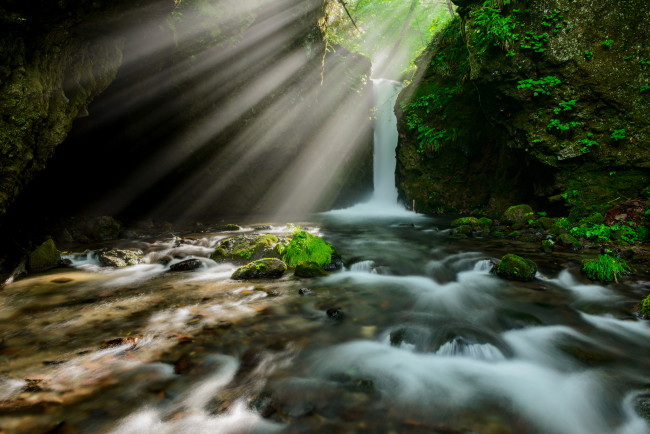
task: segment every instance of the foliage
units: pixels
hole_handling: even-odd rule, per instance
[[[642,301],[641,308],[641,314],[646,318],[650,318],[650,295],[649,295]]]
[[[580,146],[580,151],[583,153],[587,153],[591,150],[589,148],[593,146],[597,146],[600,144],[599,143],[592,139],[593,135],[592,133],[587,133],[587,137],[577,142],[577,145]]]
[[[619,141],[624,139],[625,137],[625,129],[618,129],[620,130],[616,130],[612,133],[610,138],[615,141]]]
[[[562,83],[560,79],[555,76],[546,76],[536,80],[531,78],[519,81],[518,80],[518,84],[517,89],[526,89],[530,90],[534,92],[534,96],[538,96],[539,94],[546,95],[550,95],[550,90],[554,87],[559,85]]]
[[[524,36],[525,42],[522,42],[521,49],[528,49],[533,51],[536,53],[541,53],[545,51],[542,45],[548,42],[548,33],[544,33],[539,35],[535,35],[532,31],[527,31]]]
[[[421,119],[414,113],[410,113],[407,117],[407,124],[410,129],[415,129],[418,134],[417,138],[419,143],[417,152],[422,153],[429,151],[437,152],[440,148],[442,142],[452,141],[456,139],[456,131],[455,127],[450,130],[445,129],[437,131],[435,127],[431,127],[423,123]]]
[[[586,60],[591,60],[591,59],[593,56],[593,52],[589,50],[585,50],[584,52],[584,56]]]
[[[605,255],[599,255],[597,259],[586,259],[582,261],[583,272],[591,279],[598,280],[602,282],[609,282],[614,281],[618,282],[618,277],[629,272],[630,268],[627,262],[624,260]]]
[[[579,125],[579,123],[575,121],[571,121],[564,124],[560,121],[557,119],[550,119],[550,123],[546,126],[549,131],[554,129],[560,132],[564,132],[570,130],[570,129]]]
[[[300,262],[307,261],[316,263],[321,267],[330,263],[335,250],[332,245],[328,243],[321,238],[311,234],[303,230],[298,230],[294,232],[291,242],[281,252],[282,258],[289,268],[294,268]]]
[[[613,45],[614,41],[609,39],[602,41],[602,45],[607,48],[611,47]]]
[[[574,100],[565,101],[561,101],[559,104],[559,108],[554,108],[554,112],[556,115],[563,111],[570,111],[574,109],[577,102],[578,101],[574,99]]]
[[[514,32],[516,25],[511,16],[503,16],[500,8],[492,7],[492,2],[488,0],[484,3],[482,7],[474,12],[475,20],[475,24],[483,30],[479,35],[479,39],[486,41],[489,37],[494,41],[494,45],[498,45],[507,50],[510,44],[519,38],[519,34]]]
[[[603,243],[611,242],[614,239],[619,239],[629,244],[636,244],[641,243],[647,238],[648,232],[645,227],[638,226],[632,222],[626,224],[616,224],[609,226],[602,224],[583,225],[572,227],[569,232],[574,236],[580,238],[588,239]]]

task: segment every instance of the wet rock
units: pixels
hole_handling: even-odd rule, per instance
[[[190,271],[198,269],[203,265],[202,261],[198,259],[188,259],[172,265],[170,267],[170,271],[176,272],[183,271]]]
[[[307,288],[302,288],[298,291],[299,295],[303,296],[312,295],[313,293],[313,291]]]
[[[473,217],[462,217],[452,221],[451,224],[452,227],[467,226],[480,226],[479,221],[477,218]]]
[[[323,266],[322,269],[328,272],[342,269],[343,265],[343,261],[342,259],[336,250],[334,250],[330,263]]]
[[[270,234],[262,235],[240,235],[222,240],[211,255],[211,259],[220,262],[226,261],[242,263],[264,258],[280,258],[280,253],[279,249],[282,244],[280,240],[276,235]]]
[[[527,223],[534,215],[532,208],[529,205],[523,204],[509,207],[504,213],[501,218],[502,222],[508,225],[523,225]]]
[[[33,251],[30,255],[28,261],[28,269],[32,272],[42,272],[59,266],[61,255],[57,249],[53,240],[49,239]]]
[[[117,239],[120,232],[120,225],[113,217],[107,216],[101,216],[93,219],[89,222],[89,230],[91,238],[98,241],[103,241]]]
[[[454,237],[461,238],[471,235],[473,229],[472,226],[468,225],[462,225],[452,229],[451,233]]]
[[[307,261],[302,261],[297,264],[295,270],[294,275],[298,277],[309,278],[324,276],[329,275],[326,271],[315,262]]]
[[[576,239],[571,235],[567,233],[562,233],[564,234],[559,235],[556,240],[557,244],[566,247],[578,248],[578,249],[582,247],[582,244]]]
[[[136,265],[142,262],[143,251],[139,250],[108,249],[110,250],[98,251],[98,259],[102,266],[119,268]]]
[[[276,258],[266,258],[257,260],[239,268],[232,274],[231,278],[235,280],[239,280],[259,278],[278,278],[282,276],[287,269],[285,263]]]
[[[261,231],[273,229],[272,228],[270,225],[258,225],[260,226],[255,226],[253,229],[257,231]]]
[[[517,231],[513,231],[509,233],[508,233],[507,237],[515,239],[521,237],[521,232]]]
[[[335,320],[339,321],[343,320],[345,315],[342,309],[340,308],[328,308],[326,312],[327,316],[332,319]]]
[[[650,319],[650,295],[648,295],[641,303],[639,312],[642,317],[646,319]]]
[[[555,244],[552,240],[550,240],[546,239],[548,240],[543,240],[541,244],[541,248],[545,253],[549,253],[553,252]]]
[[[221,231],[238,231],[242,229],[241,227],[235,224],[226,224],[224,225],[220,225],[216,227],[216,230]]]
[[[501,260],[496,270],[496,274],[504,279],[518,281],[532,281],[535,277],[537,270],[537,265],[531,260],[512,254],[506,254]]]
[[[556,218],[546,217],[541,217],[538,219],[538,223],[544,230],[548,230],[550,229],[557,223],[557,219]]]

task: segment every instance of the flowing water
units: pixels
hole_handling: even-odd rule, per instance
[[[649,433],[650,427],[638,413],[648,413],[650,376],[650,325],[634,317],[630,310],[648,289],[632,281],[606,286],[594,285],[580,277],[576,257],[570,253],[542,254],[534,245],[505,241],[458,240],[448,237],[448,218],[425,217],[399,209],[389,191],[384,202],[392,212],[365,214],[357,208],[318,215],[300,225],[336,245],[346,260],[346,268],[322,278],[300,279],[289,272],[279,280],[234,281],[229,278],[236,265],[208,259],[217,242],[233,233],[208,233],[125,242],[117,247],[143,249],[144,264],[122,269],[101,268],[93,252],[68,256],[73,266],[8,284],[0,294],[0,433],[44,432],[171,433],[325,432],[564,433]],[[528,283],[508,282],[490,274],[492,261],[513,250],[539,263],[538,280]],[[173,273],[169,266],[188,258],[200,258],[200,269]],[[272,226],[261,233],[284,233],[287,227]],[[365,209],[379,209],[377,200]],[[174,258],[163,266],[161,258]]]

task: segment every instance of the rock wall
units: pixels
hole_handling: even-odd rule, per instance
[[[330,113],[353,105],[363,107],[365,119],[372,104],[369,80],[370,61],[341,49],[327,53],[321,26],[325,8],[322,0],[277,2],[174,0],[112,1],[66,1],[45,5],[35,1],[8,1],[0,10],[4,23],[0,36],[0,137],[1,141],[0,216],[4,215],[12,203],[9,219],[20,221],[35,201],[50,217],[85,212],[104,214],[147,215],[171,220],[192,207],[193,216],[269,212],[281,197],[279,191],[267,199],[269,186],[306,153],[307,145]],[[338,160],[328,176],[334,186],[308,207],[318,209],[347,204],[372,189],[372,138],[370,122],[360,121],[353,134],[339,135],[338,140],[363,142],[362,146],[338,153]],[[292,97],[301,109],[279,122],[267,114],[276,103]],[[291,34],[258,63],[241,61],[256,55],[278,34]],[[277,87],[267,94],[255,88],[276,67]],[[300,57],[301,66],[280,75],[289,55]],[[283,24],[265,40],[254,29],[272,26]],[[241,131],[254,124],[259,134],[242,137]],[[228,20],[222,17],[236,10],[246,10]],[[340,82],[341,76],[350,81],[340,94]],[[310,175],[305,173],[305,188],[310,188]],[[239,108],[240,101],[255,101]]]
[[[561,214],[569,213],[573,218],[604,210],[618,202],[643,196],[642,191],[650,182],[650,124],[647,119],[650,100],[650,52],[646,42],[650,39],[650,6],[643,0],[571,2],[567,0],[515,1],[509,2],[457,1],[459,17],[437,37],[419,61],[419,73],[399,98],[396,110],[401,119],[397,179],[401,197],[408,203],[415,199],[417,209],[428,212],[502,211],[509,204],[523,202]]]

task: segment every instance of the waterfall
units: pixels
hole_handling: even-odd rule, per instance
[[[395,186],[395,174],[396,164],[395,151],[398,141],[397,120],[393,110],[398,94],[402,87],[402,83],[384,79],[374,79],[373,84],[376,112],[376,117],[374,123],[374,174],[374,193],[371,201],[393,207],[397,204],[397,190]]]
[[[397,120],[393,110],[398,94],[402,87],[402,83],[386,79],[372,79],[375,100],[374,143],[374,151],[373,155],[374,161],[373,170],[374,192],[369,200],[346,209],[330,211],[323,214],[336,217],[405,217],[412,218],[419,215],[407,210],[397,202],[398,195],[395,183],[396,157],[395,152],[398,141]]]

